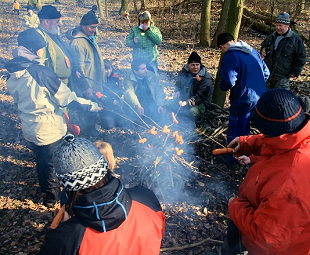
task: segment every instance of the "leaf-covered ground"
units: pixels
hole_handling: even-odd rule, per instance
[[[227,200],[236,190],[246,170],[237,166],[229,168],[211,155],[211,149],[224,145],[225,129],[227,122],[227,112],[214,108],[208,113],[206,122],[197,128],[185,129],[180,125],[170,125],[171,133],[178,130],[185,142],[181,145],[171,136],[161,133],[153,137],[144,130],[100,130],[100,135],[92,141],[99,139],[112,143],[118,163],[117,171],[126,185],[130,186],[144,181],[152,187],[160,198],[167,220],[166,232],[162,245],[162,254],[214,254],[224,237],[227,217]],[[23,21],[10,13],[11,5],[2,1],[0,13],[0,62],[1,66],[0,95],[0,216],[0,254],[36,254],[44,239],[45,234],[59,206],[49,209],[43,206],[35,170],[35,160],[29,144],[23,138],[17,113],[12,97],[8,94],[5,83],[6,74],[3,65],[11,56],[11,51],[16,45],[16,37],[19,31],[24,30]],[[165,28],[161,28],[165,41],[161,44],[159,61],[163,84],[168,90],[173,84],[175,75],[185,62],[191,51],[195,50],[202,56],[203,62],[215,78],[220,52],[210,48],[202,48],[189,39],[171,39]],[[131,50],[125,46],[125,38],[130,27],[135,24],[134,16],[130,22],[115,12],[110,12],[109,18],[100,25],[100,46],[105,57],[113,61],[118,68],[125,69],[130,68]],[[61,31],[64,32],[79,23],[79,19],[86,10],[69,3],[57,5],[64,15]],[[295,90],[309,95],[310,68],[308,63],[300,78],[294,83]],[[243,28],[240,38],[257,47],[263,38],[258,34]],[[184,153],[178,157],[174,151],[177,146],[184,149]],[[148,137],[148,143],[139,145],[138,140],[142,137]],[[161,176],[165,176],[164,187],[155,181],[162,181]],[[150,178],[146,178],[152,174],[154,182],[150,183]],[[161,17],[155,15],[155,21]]]

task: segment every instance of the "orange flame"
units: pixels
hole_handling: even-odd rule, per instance
[[[169,133],[172,131],[167,127],[169,126],[165,125],[162,130],[163,133]]]
[[[154,135],[155,135],[159,132],[156,131],[156,127],[154,126],[147,132]]]
[[[141,144],[145,143],[147,140],[146,138],[141,138],[141,140],[140,138],[138,142]]]

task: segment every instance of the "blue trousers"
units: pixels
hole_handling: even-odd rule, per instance
[[[250,123],[249,125],[250,119],[250,111],[249,113],[236,115],[232,114],[230,114],[229,119],[229,121],[227,133],[227,144],[229,143],[236,137],[247,135],[249,135],[250,131]]]

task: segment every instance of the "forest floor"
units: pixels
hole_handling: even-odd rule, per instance
[[[224,238],[227,219],[227,201],[236,191],[247,169],[239,166],[228,167],[210,154],[213,148],[225,146],[225,128],[227,124],[227,111],[215,108],[207,114],[206,122],[197,127],[191,124],[191,127],[173,124],[172,120],[167,119],[167,125],[170,125],[171,132],[178,131],[183,136],[184,144],[178,144],[174,138],[161,132],[154,138],[147,131],[147,127],[138,130],[116,129],[106,130],[100,129],[100,134],[94,140],[106,140],[112,144],[118,164],[116,171],[128,187],[142,182],[153,188],[160,200],[167,219],[166,233],[163,241],[161,254],[166,255],[217,254],[217,249]],[[16,107],[6,88],[5,81],[7,74],[2,65],[10,59],[12,50],[16,45],[17,34],[24,29],[23,21],[10,13],[11,4],[2,3],[0,14],[0,119],[1,126],[0,144],[0,254],[36,254],[41,246],[50,224],[59,207],[47,208],[42,204],[35,168],[35,159],[28,142],[24,140],[21,130]],[[170,39],[167,34],[160,48],[159,66],[163,85],[168,91],[173,85],[176,74],[182,67],[193,50],[198,52],[211,75],[215,77],[220,56],[220,52],[216,49],[199,47],[193,41],[186,39]],[[130,22],[112,11],[108,19],[99,28],[101,37],[100,44],[104,57],[113,61],[119,69],[130,69],[131,50],[125,46],[125,39],[130,27],[135,25],[134,19]],[[69,5],[59,4],[58,8],[63,12],[63,25],[60,31],[65,32],[79,23],[79,17],[88,10]],[[299,93],[310,94],[310,66],[308,62],[299,79],[294,82],[294,90]],[[258,48],[263,37],[247,29],[243,29],[239,38]],[[175,150],[176,145],[185,151],[182,155],[176,155]],[[138,140],[143,137],[148,137],[148,143],[139,145]]]

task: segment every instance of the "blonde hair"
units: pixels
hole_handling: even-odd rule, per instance
[[[149,11],[143,11],[145,12],[141,12],[138,16],[138,23],[145,21],[150,21],[151,24],[153,24],[153,22],[151,18],[151,15]]]
[[[111,144],[108,143],[101,140],[99,140],[95,142],[95,144],[96,146],[103,155],[107,161],[108,163],[108,167],[111,172],[113,172],[115,168],[116,164],[115,159],[113,152],[113,148],[112,148]]]

